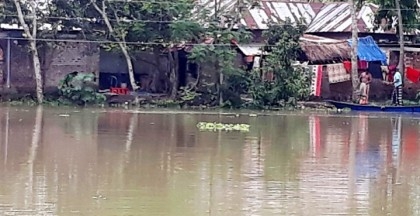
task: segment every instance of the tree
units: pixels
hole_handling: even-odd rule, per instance
[[[225,10],[219,2],[215,0],[214,10],[212,11],[200,8],[200,13],[195,17],[205,26],[202,30],[203,34],[202,38],[212,39],[212,44],[195,45],[189,59],[201,66],[199,71],[200,75],[198,80],[194,89],[207,97],[202,99],[203,103],[223,106],[225,102],[232,106],[236,106],[240,103],[239,93],[243,92],[243,89],[239,88],[237,84],[247,78],[243,69],[235,65],[235,60],[237,52],[232,45],[233,41],[240,43],[248,43],[252,37],[251,33],[244,28],[239,22],[242,14],[243,9],[251,5],[251,3],[242,0],[236,1],[232,11]]]
[[[283,24],[270,24],[268,29],[263,33],[266,40],[265,52],[266,50],[268,54],[263,63],[263,68],[266,73],[270,72],[274,74],[274,80],[270,82],[265,81],[260,78],[256,77],[252,80],[258,80],[259,82],[254,83],[252,89],[251,93],[258,106],[262,106],[283,105],[281,101],[292,103],[297,100],[304,99],[309,95],[310,83],[310,75],[304,72],[303,68],[294,65],[299,56],[301,51],[299,43],[299,39],[307,28],[300,22],[294,25],[288,18]]]
[[[24,35],[28,40],[29,44],[29,49],[32,55],[32,59],[35,77],[36,85],[36,94],[38,103],[42,103],[44,98],[43,91],[43,82],[40,59],[38,48],[39,42],[38,44],[37,40],[40,34],[40,29],[44,23],[42,22],[47,15],[45,10],[41,9],[46,7],[45,3],[39,1],[33,0],[26,1],[25,3],[21,3],[20,0],[5,0],[2,10],[3,10],[3,16],[0,15],[1,19],[0,21],[6,22],[12,24],[17,24],[22,27],[23,27]]]
[[[412,32],[413,30],[417,30],[419,23],[418,18],[420,6],[416,1],[410,0],[373,0],[373,2],[379,4],[380,8],[375,16],[375,20],[376,28],[382,28],[385,30],[395,30],[396,34],[398,34],[400,46],[400,58],[399,56],[400,67],[399,69],[403,74],[404,70],[404,33]],[[399,25],[395,25],[396,22]]]
[[[91,3],[95,9],[100,15],[105,23],[106,27],[107,27],[110,34],[117,42],[126,60],[127,64],[128,72],[130,80],[131,86],[134,91],[138,89],[138,87],[135,80],[134,74],[134,70],[130,55],[129,56],[128,49],[126,39],[127,33],[124,28],[118,29],[118,27],[122,27],[121,22],[124,22],[120,19],[124,19],[126,17],[121,17],[118,15],[118,11],[113,8],[115,7],[109,7],[115,10],[111,11],[115,14],[115,23],[114,25],[117,25],[117,30],[114,30],[114,27],[111,23],[109,18],[108,17],[106,2],[104,1],[101,2],[101,7],[98,5],[96,0],[91,0],[90,4]],[[125,9],[124,6],[123,9]]]
[[[114,43],[102,43],[101,46],[107,50],[111,51],[118,50],[122,52],[126,60],[131,84],[134,90],[138,88],[134,78],[134,72],[132,60],[134,59],[133,54],[139,51],[151,51],[157,58],[163,53],[161,52],[174,45],[173,44],[184,40],[189,41],[197,37],[201,28],[197,23],[191,20],[193,4],[191,0],[159,1],[117,1],[95,0],[55,0],[59,8],[57,15],[63,17],[74,17],[68,21],[73,26],[81,28],[83,33],[87,39],[101,41],[101,40],[114,41]],[[176,83],[177,75],[176,52],[167,52],[171,67],[172,88],[171,95],[176,96],[177,87]],[[83,19],[74,19],[80,17]]]

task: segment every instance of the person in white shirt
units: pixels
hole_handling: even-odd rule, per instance
[[[393,82],[386,82],[389,84],[393,84],[394,86],[394,90],[392,94],[392,102],[394,105],[401,106],[403,105],[402,96],[403,91],[402,86],[403,88],[403,83],[402,76],[399,70],[397,70],[394,75],[393,80]]]

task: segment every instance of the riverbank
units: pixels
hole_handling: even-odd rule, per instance
[[[343,110],[338,110],[332,105],[326,102],[320,101],[300,101],[292,103],[283,103],[284,105],[280,107],[271,106],[261,107],[244,106],[242,107],[218,106],[200,105],[190,105],[182,101],[177,100],[173,100],[162,94],[144,94],[135,96],[129,95],[103,94],[106,96],[106,100],[101,103],[95,103],[87,105],[79,105],[71,103],[68,101],[63,102],[57,94],[46,94],[44,104],[45,106],[60,107],[97,107],[102,108],[107,107],[127,109],[136,109],[138,108],[146,110],[161,108],[164,109],[168,109],[192,111],[200,111],[237,110],[268,111],[276,112],[277,111],[309,111],[332,112],[342,111]],[[0,95],[0,103],[15,106],[35,106],[37,103],[34,96],[30,94],[11,94],[7,96]],[[390,103],[390,101],[372,101],[371,105],[385,105]],[[403,103],[409,105],[419,105],[418,101],[408,101],[408,100]],[[247,102],[252,104],[252,100]]]
[[[322,101],[300,101],[293,105],[286,105],[282,107],[267,107],[263,109],[254,108],[250,107],[238,108],[224,107],[203,105],[195,106],[191,106],[160,96],[155,95],[155,96],[150,95],[148,98],[137,98],[131,95],[119,95],[117,96],[109,95],[105,103],[82,106],[74,104],[65,104],[60,102],[56,97],[50,96],[46,96],[43,105],[54,107],[97,107],[104,108],[102,107],[121,108],[125,109],[128,108],[138,108],[146,110],[158,108],[168,109],[201,111],[206,110],[210,111],[225,110],[241,110],[264,111],[304,111],[308,110],[315,111],[333,111],[335,110],[334,106]],[[35,106],[38,104],[33,96],[21,94],[23,95],[16,95],[13,97],[3,98],[5,97],[0,98],[0,103],[5,105],[18,106]]]

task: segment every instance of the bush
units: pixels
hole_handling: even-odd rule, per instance
[[[105,95],[101,94],[97,92],[97,87],[95,81],[95,75],[92,73],[84,73],[72,72],[74,73],[67,74],[63,80],[60,83],[58,87],[60,95],[60,102],[67,104],[71,103],[79,105],[96,104],[100,104],[104,103],[106,99]]]

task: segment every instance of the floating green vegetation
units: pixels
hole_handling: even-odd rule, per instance
[[[200,122],[197,124],[197,128],[200,130],[205,131],[237,131],[248,132],[250,128],[250,125],[246,124],[228,124],[218,123],[204,122]]]

